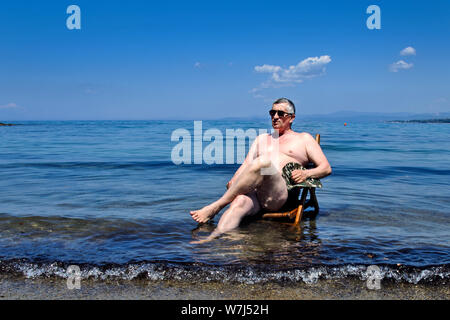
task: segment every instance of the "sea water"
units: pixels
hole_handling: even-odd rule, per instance
[[[377,266],[384,278],[415,283],[423,281],[448,281],[450,274],[450,126],[446,124],[429,124],[370,122],[351,123],[307,121],[296,119],[294,130],[321,134],[321,146],[333,169],[332,175],[322,180],[323,188],[316,190],[321,212],[315,217],[306,215],[299,228],[275,221],[253,220],[209,243],[195,244],[190,242],[206,236],[215,229],[220,214],[210,223],[199,227],[188,212],[200,208],[221,196],[239,164],[174,164],[170,154],[178,142],[170,140],[174,130],[182,128],[194,134],[194,121],[19,121],[17,126],[0,127],[0,273],[13,273],[29,277],[50,276],[66,277],[67,265],[79,265],[83,277],[132,279],[141,277],[158,280],[171,279],[255,282],[271,280],[313,282],[320,278],[367,277],[368,266]],[[203,131],[213,127],[225,135],[226,129],[270,129],[270,122],[261,120],[218,120],[203,122]]]

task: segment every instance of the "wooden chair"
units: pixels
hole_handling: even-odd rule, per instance
[[[302,188],[300,187],[296,187],[303,190],[297,190],[298,194],[301,192],[301,196],[300,197],[295,204],[295,208],[289,211],[283,212],[274,212],[276,213],[270,212],[264,213],[262,216],[263,219],[274,218],[287,218],[291,220],[295,218],[294,225],[298,225],[302,218],[305,209],[310,207],[314,207],[314,216],[319,212],[319,207],[314,187],[306,187]],[[316,134],[315,140],[320,144],[320,135]],[[308,193],[310,194],[309,200],[306,201]]]

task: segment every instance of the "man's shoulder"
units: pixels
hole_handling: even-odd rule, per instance
[[[310,133],[306,132],[294,132],[294,135],[295,133],[297,137],[303,140],[307,140],[314,139]]]
[[[261,133],[263,134],[260,134],[255,138],[259,140],[260,139],[262,139],[273,136],[270,134],[272,133]]]
[[[315,139],[310,133],[306,132],[298,132],[292,131],[296,138],[299,139],[306,141],[311,140],[315,140]],[[265,133],[258,135],[256,138],[257,141],[263,139],[267,139],[268,137],[272,137],[272,134],[270,133]]]
[[[264,141],[266,141],[268,137],[271,137],[271,134],[269,133],[263,133],[259,135],[258,135],[253,142],[255,144],[264,143]]]

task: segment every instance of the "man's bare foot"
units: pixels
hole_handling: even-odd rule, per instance
[[[190,211],[190,213],[193,219],[199,223],[205,223],[211,219],[219,212],[221,208],[213,204],[211,204],[206,206],[199,210],[194,211]]]
[[[190,241],[190,244],[200,244],[204,243],[209,242],[215,239],[215,237],[207,236],[209,237],[206,237],[202,239]]]
[[[222,235],[222,232],[216,228],[209,236],[205,237],[195,240],[191,241],[190,244],[199,244],[209,242],[217,238]]]

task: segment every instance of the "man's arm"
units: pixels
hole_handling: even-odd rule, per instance
[[[314,163],[317,167],[311,169],[305,170],[296,170],[292,172],[292,178],[295,182],[300,183],[304,181],[308,178],[322,178],[327,176],[331,174],[332,170],[330,165],[320,146],[314,138],[310,134],[306,134],[305,137],[306,152],[309,160]]]

